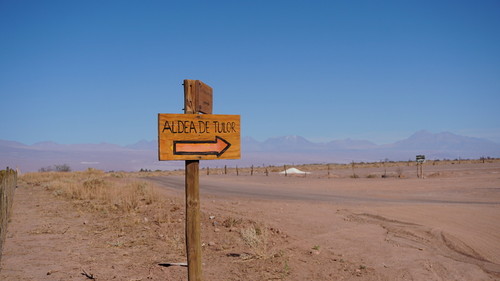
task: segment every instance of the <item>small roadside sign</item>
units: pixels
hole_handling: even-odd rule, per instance
[[[159,160],[205,160],[228,159],[240,159],[240,115],[186,114],[158,114],[158,121],[159,151]]]
[[[417,177],[420,178],[424,178],[423,173],[423,164],[425,161],[425,155],[418,155],[416,156],[417,168]]]
[[[417,155],[416,158],[416,162],[421,163],[425,162],[425,155]]]

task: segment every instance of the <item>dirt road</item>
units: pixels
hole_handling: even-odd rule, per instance
[[[250,178],[246,176],[239,177],[218,175],[211,177],[207,176],[203,177],[200,183],[201,194],[207,195],[246,197],[254,199],[283,200],[323,202],[339,204],[390,203],[439,204],[439,205],[456,204],[500,205],[500,198],[488,195],[495,194],[496,189],[488,181],[482,186],[473,188],[484,192],[483,196],[467,197],[462,196],[470,191],[470,187],[465,185],[455,186],[451,189],[443,189],[443,186],[437,186],[434,181],[415,179],[402,180],[398,179],[386,179],[376,182],[372,179],[357,179],[355,183],[350,179],[338,179],[334,181],[330,179],[304,178],[300,177],[288,178],[282,177],[278,179],[261,176],[254,176]],[[184,190],[184,176],[169,176],[167,177],[156,177],[148,178],[160,186],[180,191]],[[409,189],[408,186],[418,186],[414,189]]]

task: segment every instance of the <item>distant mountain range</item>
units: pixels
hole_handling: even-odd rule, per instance
[[[368,162],[386,160],[414,160],[417,154],[424,154],[429,159],[448,159],[490,157],[500,157],[500,144],[485,139],[463,136],[445,132],[435,134],[425,131],[419,131],[407,138],[391,144],[380,145],[364,140],[343,139],[322,143],[311,142],[300,136],[292,136],[276,137],[260,142],[250,137],[243,137],[241,142],[242,160],[232,160],[202,161],[202,166],[221,167],[225,165],[232,166],[271,165],[314,163],[347,163],[353,161],[361,161]],[[83,170],[90,167],[107,171],[113,170],[136,171],[141,169],[160,170],[176,169],[183,168],[183,161],[158,161],[157,153],[158,145],[156,140],[152,141],[143,140],[131,145],[123,146],[108,143],[92,144],[59,144],[52,142],[44,142],[28,145],[12,141],[0,140],[0,169],[8,166],[12,168],[18,167],[23,171],[36,171],[43,167],[63,164],[67,164],[74,170]]]

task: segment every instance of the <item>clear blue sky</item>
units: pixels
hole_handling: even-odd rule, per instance
[[[198,79],[214,87],[214,114],[241,114],[243,135],[262,140],[273,136],[300,135],[314,141],[349,138],[370,140],[380,144],[400,140],[421,129],[437,132],[445,131],[500,141],[500,1],[370,1],[64,1],[34,1],[0,0],[0,139],[17,141],[29,144],[48,140],[60,143],[100,143],[132,144],[142,139],[152,140],[157,138],[157,113],[183,113],[183,79]]]

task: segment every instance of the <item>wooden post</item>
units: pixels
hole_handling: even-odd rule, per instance
[[[251,167],[251,176],[253,176],[254,168],[253,164]]]
[[[200,226],[200,211],[199,188],[199,160],[185,160],[185,182],[186,204],[186,224],[185,228],[186,246],[188,269],[188,281],[202,281],[201,260],[201,249]],[[195,82],[192,80],[184,80],[184,98],[185,103],[184,112],[186,114],[194,114],[198,113],[196,106]]]
[[[213,91],[211,87],[198,80],[184,80],[184,114],[158,114],[158,157],[160,161],[185,160],[185,184],[186,204],[185,227],[186,249],[188,268],[188,281],[202,281],[202,256],[200,228],[200,207],[199,184],[200,160],[231,159],[240,159],[240,115],[218,115],[212,114],[212,101]],[[218,174],[218,168],[216,165],[214,174]],[[192,125],[185,129],[187,123]],[[210,170],[207,166],[207,174]],[[180,127],[184,126],[181,132]]]
[[[227,165],[225,165],[224,168],[224,174],[227,175]]]
[[[284,165],[284,170],[285,176],[287,176],[287,172],[286,165]]]
[[[423,175],[423,163],[418,163],[417,161],[417,178],[424,178]]]
[[[236,175],[239,176],[239,173],[238,166],[236,166]]]

